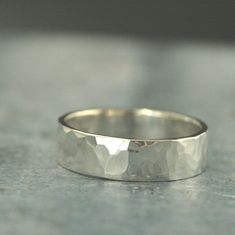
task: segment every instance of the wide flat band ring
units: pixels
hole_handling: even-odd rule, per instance
[[[148,109],[92,109],[67,113],[59,118],[58,139],[58,160],[59,164],[68,169],[86,175],[115,180],[132,181],[168,181],[188,178],[199,174],[205,169],[207,156],[207,125],[198,119],[185,115],[173,112]]]

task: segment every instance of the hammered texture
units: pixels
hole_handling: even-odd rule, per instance
[[[118,180],[137,181],[166,181],[187,178],[201,173],[206,165],[207,137],[205,133],[195,137],[173,140],[149,141],[134,141],[126,139],[101,136],[93,136],[84,134],[64,126],[60,125],[58,129],[59,157],[59,163],[66,168],[84,174],[99,177]]]

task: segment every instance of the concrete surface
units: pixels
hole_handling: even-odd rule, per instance
[[[159,42],[89,35],[33,32],[11,33],[0,33],[0,235],[27,235],[94,234],[98,235],[171,234],[235,234],[235,46],[211,43],[169,42]],[[91,107],[134,107],[149,107],[179,111],[199,117],[208,123],[210,130],[209,161],[207,171],[202,175],[191,179],[168,183],[122,183],[89,178],[68,171],[56,165],[56,151],[55,136],[57,124],[56,120],[59,115],[67,111]]]

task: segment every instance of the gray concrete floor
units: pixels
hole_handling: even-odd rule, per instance
[[[171,42],[167,43],[141,40],[73,34],[32,32],[18,33],[0,33],[0,235],[27,235],[94,234],[98,235],[171,234],[235,234],[235,229],[235,46],[210,43]],[[208,123],[210,130],[209,159],[207,171],[200,176],[186,180],[168,183],[122,183],[89,178],[68,171],[56,165],[56,137],[57,117],[64,112],[89,107],[148,107],[178,111],[199,117]]]

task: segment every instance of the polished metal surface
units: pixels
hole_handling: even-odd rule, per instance
[[[234,235],[235,201],[235,70],[235,46],[227,44],[195,42],[164,42],[129,39],[65,33],[26,32],[22,33],[0,32],[0,39],[0,206],[0,235],[7,235],[120,235],[155,234],[173,235]],[[56,118],[69,110],[84,109],[88,107],[146,107],[173,110],[199,117],[209,125],[208,165],[205,172],[199,176],[173,182],[154,182],[142,183],[101,180],[76,174],[57,165],[56,130]]]
[[[169,181],[192,177],[201,173],[206,168],[207,154],[207,126],[202,121],[182,114],[171,112],[148,109],[93,109],[73,112],[66,114],[59,118],[58,139],[58,153],[59,163],[66,168],[83,174],[109,179],[129,181]]]

